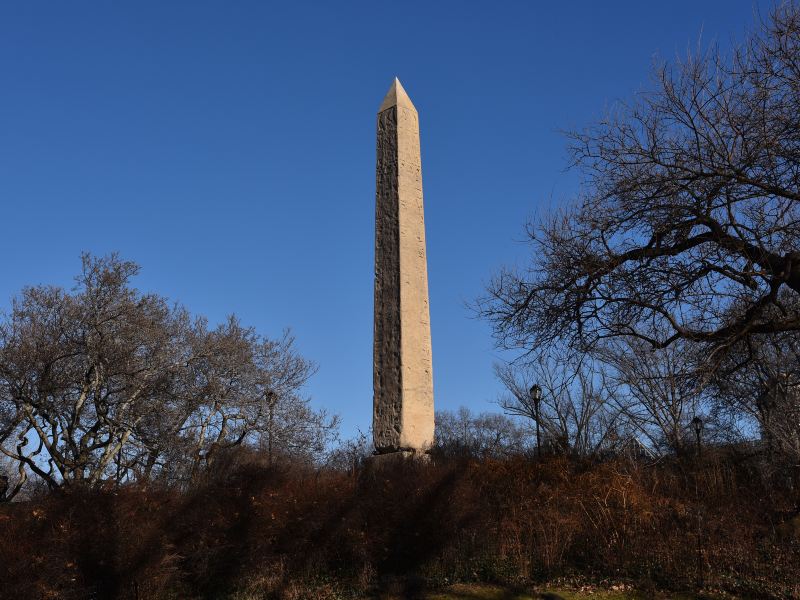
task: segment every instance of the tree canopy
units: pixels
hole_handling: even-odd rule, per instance
[[[774,10],[758,31],[727,56],[714,48],[674,64],[663,64],[655,69],[655,85],[629,103],[617,106],[604,120],[570,136],[574,163],[586,177],[581,198],[569,208],[527,226],[532,258],[525,269],[504,269],[495,276],[477,307],[480,314],[491,322],[499,345],[531,352],[560,341],[585,352],[612,338],[633,337],[658,350],[683,339],[703,345],[706,359],[715,365],[735,344],[754,336],[800,330],[800,91],[800,12],[788,3]]]
[[[313,409],[299,392],[316,367],[296,352],[290,334],[271,340],[244,326],[233,316],[216,327],[156,294],[143,294],[129,285],[139,266],[114,256],[100,258],[84,255],[82,271],[72,292],[53,286],[28,287],[13,302],[11,310],[0,323],[0,451],[18,466],[19,477],[4,495],[9,500],[32,472],[51,487],[81,483],[117,482],[157,478],[188,481],[215,461],[218,455],[243,444],[264,445],[270,458],[287,453],[309,457],[322,451],[338,420]]]

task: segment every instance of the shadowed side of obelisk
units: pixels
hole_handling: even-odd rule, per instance
[[[376,449],[380,452],[397,451],[400,447],[400,440],[402,409],[402,389],[400,345],[401,340],[400,317],[399,224],[398,169],[397,146],[397,106],[391,106],[378,114],[377,143],[375,253],[374,346],[374,395],[373,436]]]
[[[386,453],[404,450],[424,452],[433,442],[433,390],[426,258],[418,117],[412,102],[396,79],[379,110],[377,126],[374,373],[374,402],[373,435],[377,453]]]

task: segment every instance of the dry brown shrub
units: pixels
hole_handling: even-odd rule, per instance
[[[701,583],[754,597],[800,597],[800,543],[790,532],[796,508],[793,492],[770,485],[752,465],[710,455],[699,466],[683,460],[646,465],[628,461],[584,462],[561,458],[456,461],[429,465],[407,464],[353,475],[298,467],[290,469],[244,465],[234,473],[185,492],[135,485],[114,490],[80,490],[0,507],[0,590],[12,598],[223,598],[235,592],[273,598],[302,597],[305,589],[327,594],[361,593],[393,586],[408,594],[421,585],[460,581],[527,582],[572,575],[629,580],[669,588],[691,588]]]

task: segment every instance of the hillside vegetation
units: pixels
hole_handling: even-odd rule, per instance
[[[412,464],[353,472],[245,463],[183,491],[133,485],[108,490],[72,488],[67,492],[0,506],[0,589],[13,598],[341,598],[377,597],[381,593],[412,597],[457,583],[477,582],[530,585],[576,575],[588,580],[627,583],[644,590],[714,590],[752,598],[792,598],[800,596],[800,524],[790,521],[796,498],[776,480],[766,481],[755,467],[757,460],[719,456],[709,456],[701,465],[679,461],[644,464],[629,460],[593,462],[562,458],[486,460],[440,460],[433,465]]]

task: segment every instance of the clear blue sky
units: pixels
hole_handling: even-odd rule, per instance
[[[342,415],[344,435],[369,426],[372,400],[372,321],[375,113],[394,76],[398,75],[420,112],[437,409],[491,410],[499,389],[490,369],[497,358],[486,324],[473,319],[465,304],[478,296],[495,268],[524,260],[523,225],[528,216],[568,201],[576,189],[576,174],[566,173],[565,139],[558,131],[590,123],[612,102],[645,87],[653,57],[673,57],[702,39],[727,45],[751,26],[755,12],[770,5],[749,0],[625,2],[278,2],[49,2],[0,0],[0,303],[2,309],[25,284],[49,283],[70,286],[83,249],[101,255],[115,250],[143,266],[137,287],[165,295],[215,322],[231,312],[269,336],[291,326],[301,352],[321,366],[307,390],[317,404]]]

